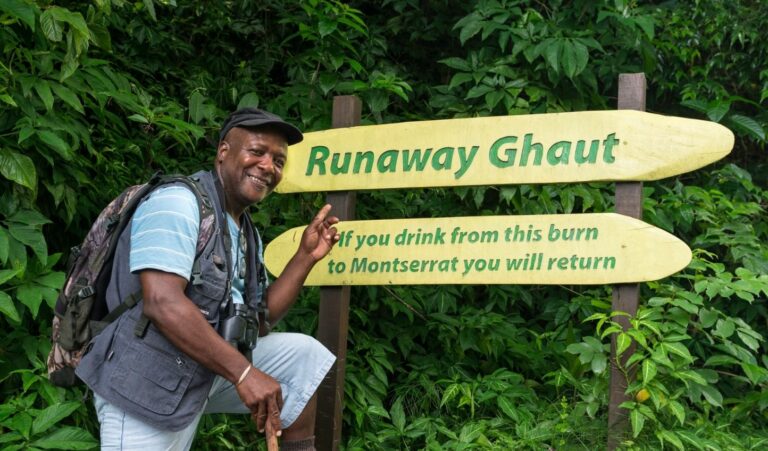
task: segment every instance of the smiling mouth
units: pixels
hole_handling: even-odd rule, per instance
[[[266,188],[270,187],[272,182],[270,178],[266,178],[252,175],[248,175],[248,177],[251,181],[263,186]]]

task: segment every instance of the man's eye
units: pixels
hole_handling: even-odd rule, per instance
[[[279,167],[279,168],[283,168],[285,164],[285,160],[280,159],[276,159],[275,161],[275,165]]]

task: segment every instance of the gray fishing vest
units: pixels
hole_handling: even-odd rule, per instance
[[[151,322],[145,328],[146,320],[142,313],[144,302],[140,301],[135,307],[127,311],[92,340],[89,349],[76,369],[76,374],[96,393],[107,401],[148,424],[161,429],[175,431],[180,430],[190,424],[203,408],[215,375],[172,345]],[[228,235],[225,213],[221,205],[222,199],[217,193],[214,178],[210,172],[199,172],[191,176],[198,178],[203,188],[204,200],[210,201],[214,209],[212,235],[197,256],[192,276],[185,293],[197,306],[216,331],[224,314],[219,312],[230,302],[231,278],[231,251],[225,242]],[[132,274],[129,269],[130,238],[131,222],[120,237],[115,256],[114,267],[107,292],[107,299],[110,310],[131,295],[141,295],[141,288],[138,274]],[[259,279],[264,270],[258,258],[260,242],[246,212],[246,263],[247,267],[244,300],[252,308],[261,310],[261,289]]]

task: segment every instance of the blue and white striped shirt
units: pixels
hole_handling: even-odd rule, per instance
[[[199,211],[195,195],[188,188],[181,186],[172,186],[156,189],[137,209],[132,223],[131,236],[130,267],[131,273],[146,269],[154,269],[179,275],[189,281],[196,252],[197,237],[199,230]],[[238,265],[245,251],[239,244],[239,225],[227,214],[227,220],[232,243],[232,261],[235,266],[232,281],[232,297],[234,302],[243,302],[244,280],[239,277]],[[259,242],[259,252],[263,247]],[[263,255],[258,256],[263,262]]]

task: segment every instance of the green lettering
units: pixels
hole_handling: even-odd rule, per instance
[[[436,170],[451,169],[451,165],[454,149],[453,147],[444,147],[435,152],[432,161],[432,167]]]
[[[547,155],[547,160],[549,164],[554,166],[558,164],[562,164],[567,165],[569,160],[571,141],[559,141],[551,146],[548,150]]]
[[[377,168],[380,173],[391,172],[396,172],[397,164],[397,159],[398,151],[393,149],[385,151],[379,158],[377,164]]]
[[[328,157],[330,152],[328,148],[324,146],[313,146],[310,151],[310,156],[305,174],[308,176],[313,175],[314,167],[317,166],[318,171],[318,175],[325,175],[326,170],[325,167],[325,161]]]
[[[612,163],[616,160],[612,153],[614,146],[619,144],[619,139],[615,138],[615,133],[610,133],[603,142],[604,150],[603,161],[607,163]]]
[[[368,174],[372,172],[374,156],[374,152],[370,151],[364,152],[357,152],[355,156],[355,162],[354,166],[353,171],[356,174],[360,173],[360,169],[363,163],[365,163],[365,168],[364,173]]]
[[[331,172],[333,175],[339,174],[346,174],[348,171],[351,158],[351,153],[347,152],[343,154],[343,163],[339,166],[339,158],[341,155],[335,152],[332,159]]]
[[[426,166],[432,151],[432,148],[428,148],[424,150],[423,158],[421,149],[414,149],[412,158],[409,149],[403,150],[403,167],[404,171],[410,171],[415,164],[416,171],[423,171]]]
[[[507,136],[497,139],[491,146],[489,153],[489,159],[491,164],[500,168],[504,168],[514,166],[516,153],[516,148],[505,148],[503,150],[506,155],[506,159],[500,157],[499,152],[503,147],[509,144],[514,144],[517,140],[517,136]]]
[[[585,142],[584,140],[579,140],[576,147],[575,162],[578,164],[588,163],[592,164],[596,163],[597,156],[597,152],[600,144],[600,140],[592,140],[589,151],[589,155],[585,156],[584,154]]]
[[[532,150],[536,153],[534,159],[534,166],[540,166],[542,161],[543,153],[543,148],[542,144],[538,143],[532,143],[533,134],[530,133],[525,135],[523,147],[521,156],[520,161],[520,166],[522,167],[527,165],[529,155]]]

